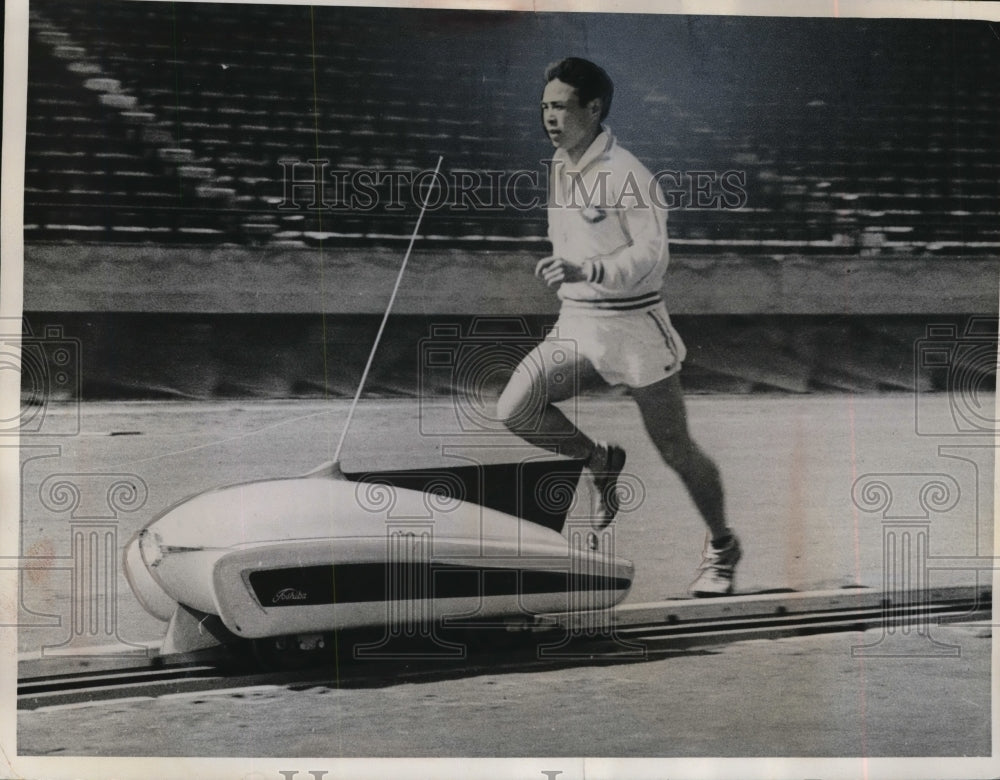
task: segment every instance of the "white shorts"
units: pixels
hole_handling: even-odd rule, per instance
[[[552,340],[572,342],[577,354],[590,362],[605,381],[612,385],[624,384],[630,387],[644,387],[666,378],[679,371],[686,354],[686,347],[671,323],[664,303],[651,309],[638,312],[594,315],[580,310],[562,311],[553,331],[546,337]]]

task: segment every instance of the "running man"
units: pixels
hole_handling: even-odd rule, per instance
[[[548,210],[548,232],[554,254],[537,262],[535,275],[556,290],[562,306],[555,330],[521,362],[498,400],[498,414],[508,429],[533,445],[587,462],[598,494],[598,523],[602,528],[612,521],[618,509],[616,482],[626,462],[626,452],[618,445],[593,441],[553,405],[599,383],[627,385],[638,406],[647,432],[666,464],[678,473],[708,527],[700,572],[688,591],[695,596],[722,596],[733,592],[735,567],[741,556],[740,542],[725,521],[722,483],[717,467],[689,436],[684,400],[678,375],[686,350],[670,321],[660,292],[669,259],[665,201],[651,173],[602,126],[612,103],[613,83],[603,69],[585,59],[567,58],[547,68],[541,106],[542,124],[556,150],[552,162]],[[567,356],[566,342],[575,344],[574,355]]]

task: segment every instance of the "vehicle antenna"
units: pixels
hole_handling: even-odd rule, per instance
[[[339,472],[339,462],[343,446],[354,416],[355,411],[374,360],[375,355],[396,297],[425,213],[433,190],[438,178],[444,156],[439,156],[432,180],[421,205],[421,209],[393,287],[391,295],[350,407],[348,414],[332,459],[332,463],[319,467],[315,472],[320,472],[332,467]]]

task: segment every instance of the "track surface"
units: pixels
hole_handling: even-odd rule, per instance
[[[989,750],[989,628],[935,627],[935,638],[962,646],[960,658],[862,659],[851,657],[850,646],[875,640],[855,634],[739,643],[720,648],[682,651],[642,662],[580,662],[537,671],[487,670],[416,683],[390,679],[372,687],[269,688],[20,713],[19,753],[124,755],[982,755]],[[843,397],[693,397],[688,404],[694,435],[722,468],[732,520],[747,548],[736,585],[742,590],[837,588],[855,584],[883,587],[881,515],[861,511],[851,500],[851,484],[863,474],[902,475],[944,473],[954,479],[961,495],[953,509],[929,515],[932,556],[984,555],[992,548],[992,451],[985,437],[917,436],[912,396]],[[330,456],[346,414],[346,402],[246,403],[95,404],[82,407],[80,435],[37,443],[58,446],[52,457],[36,457],[23,464],[22,549],[52,563],[26,572],[19,648],[32,655],[72,640],[66,651],[108,642],[108,637],[70,636],[69,571],[57,558],[69,554],[68,516],[55,513],[40,490],[52,474],[133,474],[146,485],[145,505],[118,513],[119,546],[156,512],[186,495],[230,482],[302,473]],[[629,469],[642,483],[645,499],[617,521],[616,552],[635,561],[637,577],[629,603],[681,596],[699,560],[704,531],[679,482],[658,461],[626,399],[588,399],[569,409],[594,436],[621,441],[629,449]],[[367,401],[360,407],[343,453],[345,468],[391,468],[454,463],[456,457],[500,461],[532,453],[507,436],[463,436],[452,406],[445,402]],[[118,574],[117,640],[141,643],[159,639],[165,627],[142,612]],[[931,571],[931,585],[976,584],[974,571]],[[933,425],[946,430],[950,414],[943,395]],[[938,453],[941,445],[967,445],[962,460]]]
[[[601,657],[540,665],[533,657],[438,671],[404,670],[391,677],[331,677],[309,683],[217,685],[205,690],[189,690],[19,712],[20,753],[39,755],[363,756],[866,756],[973,756],[989,754],[989,627],[935,627],[935,639],[962,647],[959,658],[861,659],[852,657],[850,647],[879,641],[880,631],[755,641],[653,654],[645,661]]]
[[[542,616],[532,630],[509,631],[474,628],[438,627],[432,636],[387,636],[379,632],[327,635],[323,648],[301,657],[293,665],[268,663],[258,652],[234,653],[220,647],[197,656],[117,654],[96,659],[78,655],[46,657],[19,663],[18,709],[35,709],[136,697],[151,698],[168,694],[272,685],[370,687],[405,678],[412,682],[428,682],[446,676],[469,676],[489,671],[546,671],[582,660],[606,662],[643,661],[699,647],[713,647],[749,639],[770,639],[876,628],[883,632],[878,642],[857,652],[891,650],[892,643],[948,657],[959,654],[961,647],[942,645],[933,635],[937,625],[982,623],[991,617],[991,595],[987,589],[953,588],[924,591],[919,601],[889,602],[880,591],[860,589],[737,596],[704,601],[678,600],[616,608],[610,611],[564,613]]]

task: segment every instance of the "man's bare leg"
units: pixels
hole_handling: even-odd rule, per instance
[[[570,353],[566,346],[557,342],[543,341],[518,366],[497,402],[497,414],[507,428],[529,443],[555,453],[578,459],[588,459],[595,449],[595,442],[580,430],[555,404],[573,397],[598,378],[596,372],[586,359]]]
[[[698,446],[689,433],[684,399],[678,375],[675,374],[652,385],[631,390],[639,407],[646,430],[665,463],[677,472],[708,527],[713,540],[723,538],[731,533],[726,524],[722,482],[717,466]]]
[[[697,445],[689,435],[684,399],[677,374],[649,386],[633,389],[633,395],[639,406],[646,429],[665,462],[677,472],[700,512],[709,530],[698,575],[689,588],[689,594],[698,597],[726,596],[734,592],[735,568],[742,556],[741,543],[726,524],[722,483],[717,466]]]
[[[626,461],[625,451],[621,447],[596,442],[581,431],[554,403],[573,397],[586,387],[603,381],[588,360],[571,353],[563,343],[545,341],[529,354],[514,373],[498,402],[498,415],[508,428],[527,442],[558,454],[584,460],[593,477],[595,493],[592,521],[597,529],[603,528],[613,520],[619,509],[617,481]]]

